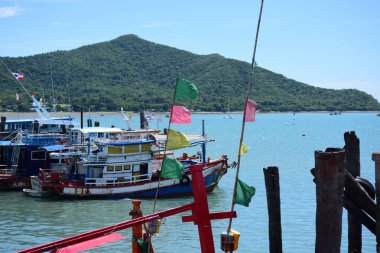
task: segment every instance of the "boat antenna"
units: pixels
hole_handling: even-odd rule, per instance
[[[52,67],[52,61],[49,62],[50,68],[50,77],[51,81],[52,93],[52,111],[55,111],[56,101],[55,102],[54,86],[53,82]]]
[[[231,212],[233,212],[236,198],[236,192],[240,166],[240,157],[241,159],[240,150],[241,148],[243,143],[245,126],[245,121],[247,105],[248,100],[252,92],[253,88],[253,72],[256,65],[255,58],[258,38],[260,26],[264,0],[261,0],[261,4],[258,22],[257,27],[255,40],[254,45],[254,49],[249,74],[248,88],[245,100],[245,104],[242,123],[242,127],[240,140],[239,145],[238,160],[236,169],[236,173],[234,185],[232,202],[231,207]],[[232,218],[230,218],[228,227],[227,232],[227,236],[230,232],[232,223]]]

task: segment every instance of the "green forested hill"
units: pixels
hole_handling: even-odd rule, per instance
[[[8,71],[21,72],[26,76],[21,82],[30,93],[34,92],[37,98],[44,97],[46,101],[52,102],[54,97],[58,104],[71,104],[76,112],[81,107],[95,111],[118,111],[122,106],[126,110],[135,111],[141,109],[167,110],[172,101],[176,78],[180,77],[189,80],[197,86],[200,95],[198,99],[185,104],[189,109],[207,111],[243,111],[250,65],[245,62],[225,58],[219,55],[199,55],[146,41],[134,35],[126,35],[110,41],[91,45],[68,51],[59,51],[26,57],[1,57],[0,88],[0,102],[1,110],[29,110],[31,101],[19,84],[18,85]],[[254,73],[254,89],[252,98],[258,102],[258,108],[262,111],[314,111],[321,110],[334,111],[357,110],[380,110],[379,102],[366,93],[353,89],[337,90],[318,88],[295,81],[257,66]],[[20,94],[21,99],[16,102],[15,93]]]

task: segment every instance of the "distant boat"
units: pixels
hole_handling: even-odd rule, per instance
[[[223,118],[228,119],[233,119],[235,117],[233,117],[229,115],[228,115]]]

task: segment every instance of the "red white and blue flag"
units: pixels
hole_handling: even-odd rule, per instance
[[[20,80],[24,78],[24,75],[21,73],[13,72],[12,74],[16,80]]]

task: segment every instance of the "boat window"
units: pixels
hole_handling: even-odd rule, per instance
[[[107,166],[107,171],[114,171],[114,167],[112,166]]]
[[[60,160],[58,159],[50,159],[50,163],[59,163]]]
[[[115,166],[115,171],[121,171],[122,170],[122,166]]]
[[[150,149],[151,145],[149,144],[142,144],[141,151],[150,151]]]
[[[111,154],[120,154],[122,151],[122,147],[120,146],[109,146],[108,149],[108,153]]]
[[[126,145],[128,146],[124,146],[124,153],[134,153],[139,152],[139,145]]]
[[[131,170],[131,165],[125,165],[124,168],[125,171],[127,171]]]
[[[44,151],[32,151],[31,156],[31,160],[46,160],[46,152]]]
[[[135,164],[134,166],[133,164],[133,172],[139,171],[140,169],[140,165],[139,164]]]

